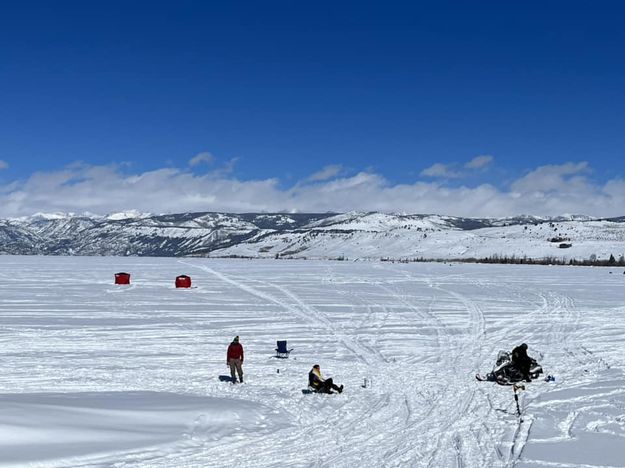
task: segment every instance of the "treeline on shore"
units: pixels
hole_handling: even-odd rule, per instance
[[[415,262],[466,263],[505,264],[551,265],[591,266],[625,267],[625,256],[621,255],[617,260],[612,254],[608,259],[598,259],[596,255],[592,255],[587,259],[567,259],[562,257],[550,256],[539,258],[522,257],[514,255],[510,256],[494,254],[490,256],[478,258],[474,257],[450,259],[435,259],[422,257],[407,259],[395,259],[388,257],[381,258],[381,261],[386,262],[408,263]]]
[[[450,258],[445,259],[439,258],[416,257],[404,258],[385,257],[379,258],[375,257],[357,258],[351,260],[356,261],[378,261],[394,263],[413,263],[418,262],[429,263],[457,263],[512,264],[544,265],[598,266],[605,267],[625,267],[625,256],[621,255],[617,260],[612,254],[608,259],[598,259],[596,255],[592,255],[587,259],[567,259],[562,257],[550,256],[540,258],[522,257],[514,255],[510,256],[494,254],[486,257]],[[229,255],[211,258],[231,258],[252,260],[262,258],[266,259],[272,257],[263,257],[240,255]],[[284,256],[276,255],[272,258],[283,260],[308,260],[307,256]],[[351,261],[348,257],[342,255],[337,257],[331,257],[325,258],[325,260],[336,261]],[[315,257],[310,260],[318,260],[321,258]]]

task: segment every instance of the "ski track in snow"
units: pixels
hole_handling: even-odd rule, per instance
[[[118,467],[289,466],[350,467],[354,466],[443,467],[625,466],[613,452],[625,438],[625,400],[622,337],[625,330],[622,286],[617,275],[607,279],[606,269],[507,266],[279,261],[2,257],[0,269],[3,278],[0,327],[4,356],[2,396],[44,392],[113,392],[144,391],[224,399],[230,411],[248,404],[248,420],[233,419],[229,426],[215,422],[215,410],[198,411],[166,442],[37,460],[33,467]],[[523,341],[556,382],[533,381],[519,397],[524,414],[518,419],[511,388],[475,381],[474,374],[491,370],[499,349],[509,350]],[[218,374],[226,374],[225,349],[233,335],[240,335],[246,349],[245,384],[233,385],[218,381]],[[342,395],[301,395],[313,362],[346,387]],[[275,339],[287,339],[295,351],[283,361],[272,356]],[[176,291],[171,284],[181,269],[193,277],[194,289]],[[116,269],[133,272],[133,284],[124,288],[109,284]],[[28,284],[30,274],[38,284]]]

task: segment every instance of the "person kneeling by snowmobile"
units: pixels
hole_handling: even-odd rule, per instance
[[[530,369],[532,365],[532,359],[528,356],[527,351],[528,346],[524,343],[521,344],[513,349],[511,359],[512,363],[521,373],[526,382],[531,382],[530,373]]]
[[[336,390],[338,393],[341,393],[343,389],[343,385],[338,386],[334,384],[332,378],[324,379],[320,372],[320,366],[317,364],[315,364],[309,373],[309,386],[319,393],[333,393],[332,390]]]

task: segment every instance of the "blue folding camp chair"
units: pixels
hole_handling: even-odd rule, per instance
[[[287,348],[287,341],[285,340],[279,340],[277,341],[276,356],[278,358],[288,358],[289,354],[293,349],[294,348],[288,349]]]

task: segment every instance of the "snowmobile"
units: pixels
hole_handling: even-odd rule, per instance
[[[480,381],[494,381],[501,385],[512,385],[515,383],[525,380],[520,370],[513,365],[510,353],[505,351],[499,351],[496,363],[492,371],[484,376],[479,374],[476,375],[476,379]],[[535,359],[531,358],[530,374],[531,379],[535,379],[544,372],[542,368]]]

